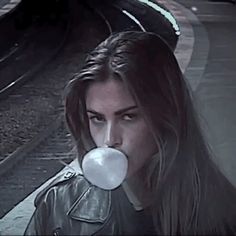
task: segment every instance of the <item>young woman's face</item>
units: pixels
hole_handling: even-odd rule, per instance
[[[128,172],[127,177],[131,176],[139,170],[157,151],[157,147],[149,128],[138,106],[123,82],[114,79],[110,79],[103,82],[95,82],[90,85],[87,91],[86,98],[86,107],[90,130],[91,135],[97,147],[109,146],[123,152],[128,157]]]

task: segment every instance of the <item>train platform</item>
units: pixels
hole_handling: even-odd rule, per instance
[[[180,65],[192,89],[202,116],[205,121],[203,125],[210,144],[215,154],[215,160],[222,170],[232,183],[236,185],[236,161],[235,157],[236,149],[236,113],[235,109],[236,91],[236,26],[236,6],[229,2],[212,1],[202,0],[197,1],[193,0],[179,0],[175,1],[169,0],[160,0],[159,2],[163,4],[172,12],[180,26],[181,34],[180,39],[175,52]],[[53,180],[49,180],[38,189],[27,197],[1,219],[0,220],[0,235],[22,235],[34,209],[33,202],[36,195],[42,189]],[[76,162],[71,162],[72,166],[76,165]],[[68,168],[61,171],[66,172]]]
[[[13,10],[14,10],[15,7],[17,7],[17,5],[22,1],[20,0],[0,0],[0,19]]]

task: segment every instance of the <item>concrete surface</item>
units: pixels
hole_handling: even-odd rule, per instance
[[[199,102],[198,105],[202,113],[203,118],[205,121],[204,127],[207,137],[215,155],[215,160],[222,171],[236,187],[236,159],[235,155],[236,151],[236,107],[235,103],[236,97],[236,11],[236,5],[228,1],[211,1],[201,0],[197,1],[191,0],[178,0],[178,2],[194,12],[200,23],[192,23],[195,35],[195,42],[193,52],[192,58],[185,74],[190,81],[194,79],[198,81],[193,87],[196,96]]]

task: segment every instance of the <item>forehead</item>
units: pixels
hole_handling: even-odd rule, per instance
[[[115,79],[108,79],[108,80],[96,82],[91,83],[88,88],[87,91],[85,99],[86,99],[86,104],[87,108],[100,109],[105,109],[103,108],[110,109],[121,109],[128,106],[132,106],[137,105],[133,97],[125,84],[121,80]]]

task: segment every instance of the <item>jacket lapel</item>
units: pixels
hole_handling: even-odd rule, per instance
[[[91,223],[102,223],[106,220],[109,215],[111,207],[111,192],[106,190],[103,190],[94,186],[90,186],[90,187],[86,189],[74,203],[69,210],[67,214],[73,219]]]

